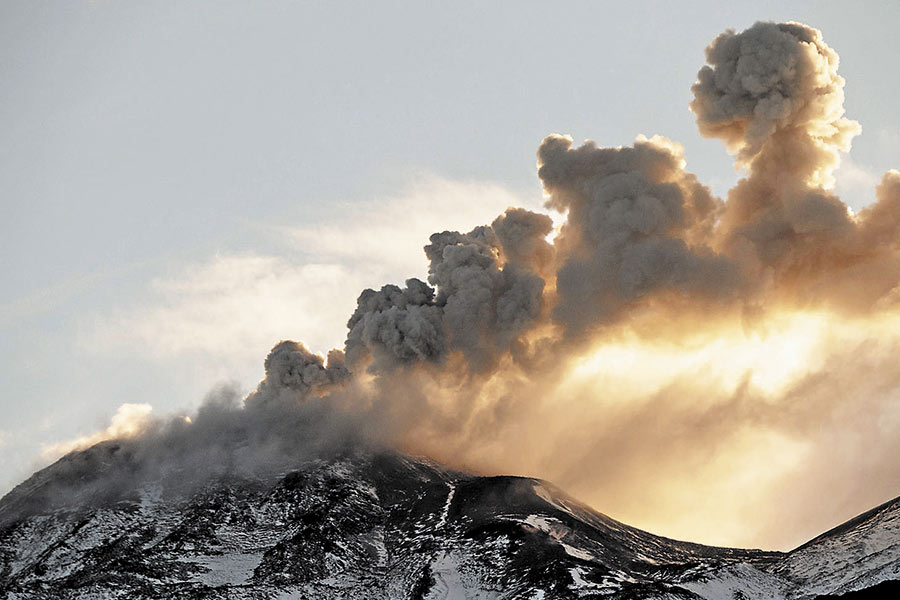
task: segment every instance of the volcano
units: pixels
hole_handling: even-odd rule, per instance
[[[714,547],[660,537],[617,521],[575,500],[546,481],[516,476],[481,477],[451,470],[424,459],[383,451],[343,451],[327,458],[309,458],[250,476],[221,472],[202,479],[174,471],[152,479],[136,477],[127,485],[109,485],[109,474],[134,460],[127,442],[110,441],[70,454],[32,476],[0,500],[0,594],[9,599],[95,598],[513,599],[628,598],[728,599],[757,598],[877,597],[900,580],[900,498],[883,504],[787,553]]]

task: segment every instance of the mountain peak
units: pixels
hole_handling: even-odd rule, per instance
[[[148,471],[125,480],[120,472],[136,462],[127,444],[105,443],[68,456],[31,477],[0,501],[0,590],[11,598],[128,597],[241,598],[293,597],[298,598],[694,598],[747,597],[802,598],[821,593],[859,589],[889,578],[900,557],[897,502],[886,504],[789,553],[711,547],[660,537],[614,520],[573,499],[549,483],[537,479],[512,476],[479,477],[448,469],[432,462],[389,452],[344,452],[326,458],[306,459],[255,474],[222,472],[187,483],[183,474]],[[859,541],[881,544],[874,552],[859,551]],[[828,579],[821,572],[837,565],[844,570]]]

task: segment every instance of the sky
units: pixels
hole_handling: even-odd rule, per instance
[[[127,416],[191,411],[218,385],[228,382],[249,393],[263,376],[263,358],[279,339],[301,339],[316,353],[342,346],[360,289],[427,275],[423,247],[432,232],[488,224],[509,205],[540,210],[544,200],[535,153],[544,136],[556,132],[605,146],[630,145],[638,134],[662,135],[683,144],[687,168],[721,197],[741,177],[720,140],[702,138],[688,106],[707,45],[726,28],[746,29],[758,20],[801,21],[821,30],[828,45],[839,53],[847,116],[863,126],[836,173],[836,192],[856,212],[871,202],[882,173],[900,166],[900,78],[893,58],[900,55],[893,24],[900,21],[900,7],[890,3],[757,2],[742,7],[695,1],[687,7],[664,2],[463,3],[165,2],[5,2],[0,9],[0,377],[0,494],[8,490],[80,439],[98,439],[122,431]],[[569,476],[557,481],[604,512],[638,526],[703,542],[786,546],[802,540],[729,531],[689,531],[701,517],[625,509],[638,501],[593,491]],[[805,528],[811,536],[826,519],[851,516],[874,505],[879,490],[847,497]],[[627,370],[634,356],[621,347],[607,359]],[[750,437],[739,443],[791,446],[791,439]],[[678,359],[656,356],[661,371],[680,368]],[[759,370],[777,386],[777,360]],[[746,485],[761,485],[746,467]],[[678,510],[690,511],[690,498],[684,496]],[[733,485],[720,494],[741,495]]]

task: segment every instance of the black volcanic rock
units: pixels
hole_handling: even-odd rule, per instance
[[[193,479],[162,473],[122,477],[117,474],[133,460],[127,446],[109,442],[68,456],[29,479],[0,501],[0,596],[10,598],[314,598],[329,599],[546,598],[813,598],[820,594],[853,592],[900,576],[900,502],[887,503],[789,553],[711,547],[667,539],[624,525],[575,501],[545,481],[519,477],[476,477],[443,468],[427,461],[389,453],[349,452],[326,459],[298,461],[287,468],[266,470],[253,477],[221,474]]]

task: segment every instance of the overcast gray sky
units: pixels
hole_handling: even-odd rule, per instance
[[[535,151],[543,136],[556,131],[605,145],[631,144],[637,134],[662,134],[684,144],[689,168],[721,195],[738,178],[720,141],[700,139],[687,105],[705,46],[725,28],[748,28],[755,20],[798,20],[819,28],[841,57],[848,115],[864,127],[838,174],[841,196],[854,208],[866,204],[881,173],[900,166],[900,72],[882,57],[900,57],[900,3],[755,2],[738,5],[718,2],[453,2],[35,2],[31,0],[0,5],[0,440],[0,494],[54,457],[51,445],[104,429],[121,404],[152,404],[154,413],[192,409],[211,387],[228,380],[250,390],[262,376],[262,361],[271,345],[283,338],[302,339],[319,352],[342,343],[346,319],[361,288],[424,274],[422,247],[433,228],[466,228],[486,222],[508,205],[540,206],[541,192],[535,172]]]

